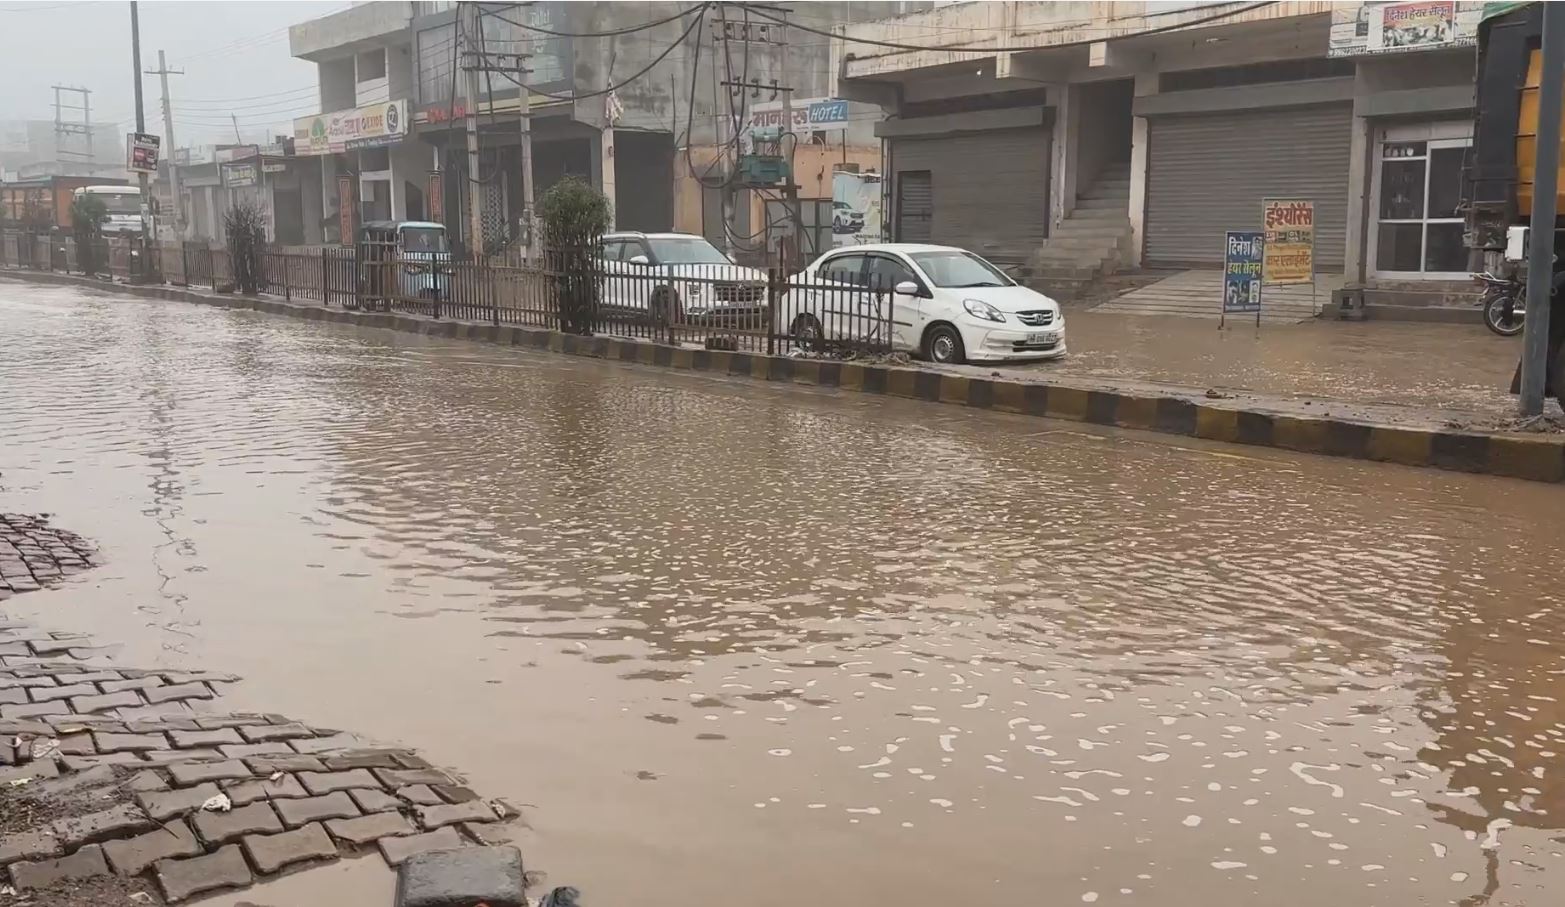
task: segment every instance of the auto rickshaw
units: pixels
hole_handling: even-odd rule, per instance
[[[438,302],[446,298],[449,289],[451,256],[444,226],[438,223],[417,221],[370,221],[360,227],[357,245],[358,279],[359,297],[368,308],[389,308],[391,301],[418,301]]]

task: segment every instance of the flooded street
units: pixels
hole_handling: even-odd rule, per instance
[[[89,630],[147,665],[210,666],[246,677],[227,697],[246,706],[411,745],[519,805],[534,829],[522,846],[531,867],[584,889],[594,905],[1025,904],[1272,905],[1553,904],[1565,898],[1565,613],[1561,609],[1564,488],[1120,432],[884,398],[741,382],[205,307],[0,281],[0,510],[40,511],[102,544],[105,566],[7,607],[53,630]]]

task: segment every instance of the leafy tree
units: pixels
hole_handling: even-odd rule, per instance
[[[70,209],[72,231],[77,251],[78,262],[83,272],[89,275],[96,274],[99,264],[97,260],[98,244],[101,237],[101,227],[108,217],[106,206],[102,198],[85,193],[74,197]]]
[[[546,192],[539,206],[546,256],[553,272],[563,330],[571,333],[590,334],[599,289],[596,268],[599,241],[610,224],[610,206],[605,194],[576,176],[568,176]]]

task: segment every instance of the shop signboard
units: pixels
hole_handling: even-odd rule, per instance
[[[355,180],[352,175],[344,173],[337,176],[337,189],[339,213],[339,242],[343,245],[351,245],[356,242],[355,227],[355,210],[357,206],[357,198],[355,190]]]
[[[1312,284],[1314,279],[1315,206],[1313,200],[1305,199],[1269,198],[1263,200],[1263,215],[1262,222],[1264,235],[1263,278],[1267,285]]]
[[[430,170],[427,185],[428,219],[433,222],[440,223],[445,223],[444,188],[444,174],[440,169]]]
[[[1264,233],[1257,231],[1228,231],[1225,238],[1222,316],[1224,321],[1228,314],[1255,313],[1258,325],[1261,308],[1263,255],[1265,244]]]
[[[1333,8],[1328,43],[1328,57],[1341,57],[1470,46],[1476,43],[1477,31],[1485,3],[1466,0],[1412,0],[1412,2],[1370,2],[1337,5]]]
[[[769,101],[753,105],[747,123],[746,132],[761,129],[781,129],[788,132],[807,132],[845,129],[849,121],[847,100],[833,98],[798,99],[791,104],[791,123],[786,125],[782,101]]]
[[[154,134],[132,132],[127,135],[127,169],[139,173],[156,173],[158,165],[161,137]]]
[[[230,188],[252,187],[259,184],[259,165],[257,160],[253,159],[237,162],[221,164],[224,185]]]
[[[406,100],[398,100],[353,109],[297,118],[294,123],[295,155],[325,155],[351,150],[396,144],[406,137],[409,122]]]

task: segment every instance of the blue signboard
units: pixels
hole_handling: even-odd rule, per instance
[[[1225,242],[1222,311],[1224,315],[1231,313],[1256,313],[1258,318],[1261,307],[1262,273],[1264,245],[1264,234],[1259,231],[1228,231]]]

